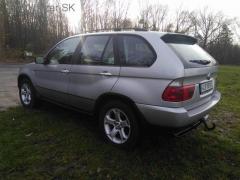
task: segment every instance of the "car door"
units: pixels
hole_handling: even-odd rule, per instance
[[[94,101],[101,95],[105,93],[110,92],[112,88],[118,79],[120,70],[120,67],[117,60],[116,51],[116,46],[115,39],[114,35],[85,35],[82,40],[82,44],[77,51],[79,52],[79,56],[75,59],[74,63],[71,68],[69,75],[69,93],[72,95],[71,100],[72,104],[77,107],[86,111],[91,111],[94,105]]]
[[[39,64],[35,70],[36,85],[37,87],[38,92],[43,96],[59,102],[69,102],[65,100],[67,99],[68,82],[69,78],[68,75],[70,68],[71,64],[71,60],[76,48],[80,41],[80,37],[72,37],[67,39],[66,39],[57,44],[46,56],[45,59],[46,63],[42,64]]]

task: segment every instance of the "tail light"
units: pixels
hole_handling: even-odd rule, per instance
[[[185,101],[191,99],[194,93],[195,87],[195,85],[193,84],[178,86],[171,86],[171,83],[165,90],[162,96],[162,99],[166,101],[175,102],[180,102]]]

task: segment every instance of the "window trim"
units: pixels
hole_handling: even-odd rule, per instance
[[[47,65],[51,65],[49,62],[49,61],[48,57],[51,52],[55,49],[56,49],[57,46],[66,41],[71,39],[78,38],[79,38],[79,42],[76,47],[75,51],[74,51],[72,56],[69,62],[69,64],[57,64],[60,65],[71,65],[73,62],[74,56],[78,47],[81,43],[81,36],[79,35],[75,35],[77,36],[72,36],[64,39],[55,44],[51,49],[50,47],[50,50],[44,55],[44,59],[46,59],[47,63]]]
[[[118,66],[118,67],[120,66],[119,59],[117,55],[118,54],[117,51],[116,34],[112,34],[108,33],[110,34],[85,34],[81,36],[81,40],[79,45],[77,49],[76,50],[76,54],[77,54],[75,58],[74,59],[72,64],[75,65],[92,66]],[[104,48],[104,50],[102,54],[103,55],[109,42],[111,39],[112,37],[113,43],[113,47],[114,59],[115,63],[113,64],[86,64],[82,62],[80,55],[81,50],[84,43],[87,37],[91,37],[89,36],[109,36],[109,38]]]
[[[129,67],[144,68],[148,68],[150,67],[156,62],[157,58],[157,54],[155,50],[148,40],[143,37],[143,36],[136,34],[130,34],[120,33],[116,35],[118,36],[117,39],[117,44],[118,52],[118,56],[120,63],[121,67]],[[121,37],[122,36],[134,36],[138,38],[143,40],[147,45],[153,53],[154,56],[152,64],[147,66],[148,65],[141,66],[131,65],[127,65],[125,61],[124,63],[120,58],[119,51],[120,53],[120,46],[119,48],[120,43],[119,41]]]

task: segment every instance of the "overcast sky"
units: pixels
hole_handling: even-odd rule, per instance
[[[152,3],[154,2],[158,2],[164,5],[168,5],[168,6],[170,13],[175,11],[177,7],[182,6],[183,9],[194,10],[206,7],[207,5],[211,10],[216,11],[221,11],[226,15],[229,17],[238,17],[240,20],[240,1],[238,0],[150,0],[148,1]],[[67,15],[72,26],[76,26],[79,22],[80,18],[80,6],[79,1],[81,0],[61,0],[61,4],[62,3],[76,4],[74,6],[75,12],[71,11],[66,12]],[[139,0],[129,0],[130,2],[129,15],[130,19],[131,17],[135,17],[138,13],[139,8],[138,3]],[[126,1],[128,0],[124,0],[122,1]],[[143,1],[145,0],[140,0]]]

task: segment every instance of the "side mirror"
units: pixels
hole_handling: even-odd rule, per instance
[[[45,59],[42,57],[36,57],[35,59],[35,63],[38,64],[44,64],[45,63]]]

